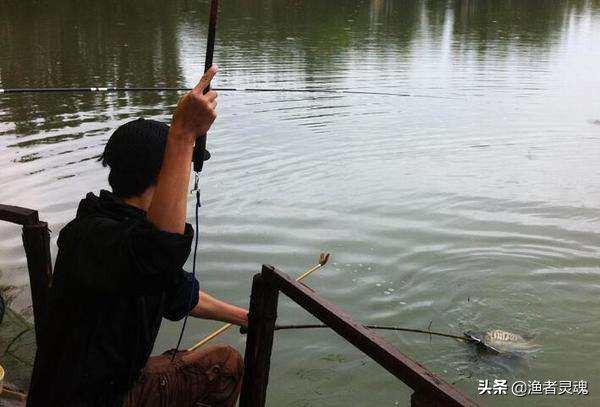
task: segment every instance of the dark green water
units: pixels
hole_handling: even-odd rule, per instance
[[[266,93],[221,93],[219,119],[208,140],[214,157],[204,170],[200,278],[204,289],[237,304],[247,305],[251,276],[266,262],[295,275],[314,262],[320,249],[333,252],[333,263],[307,283],[365,323],[427,327],[450,332],[496,328],[533,335],[543,350],[522,360],[484,356],[457,342],[408,334],[381,333],[388,341],[487,405],[594,406],[600,403],[599,361],[600,148],[600,1],[409,1],[227,0],[222,3],[215,58],[221,69],[216,86],[228,87],[344,89],[408,94],[412,97],[346,94]],[[191,86],[200,76],[203,64],[208,6],[207,1],[45,1],[0,1],[0,88],[62,86]],[[54,240],[85,192],[107,187],[106,172],[95,160],[114,127],[139,115],[167,120],[179,93],[83,94],[0,95],[0,202],[37,208],[50,224]],[[272,406],[405,405],[409,390],[330,332],[284,332],[276,336],[269,395]],[[478,379],[535,380],[588,380],[589,396],[477,396]],[[27,279],[18,228],[0,224],[0,283],[25,287],[19,303],[26,304]],[[282,299],[279,320],[286,323],[309,321],[304,312]],[[219,325],[194,320],[185,340],[188,346]],[[164,323],[156,351],[174,346],[179,325]],[[233,331],[222,338],[243,348],[243,338]]]

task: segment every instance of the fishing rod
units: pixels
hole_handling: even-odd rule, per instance
[[[335,94],[366,95],[380,96],[426,98],[441,99],[458,99],[455,97],[402,93],[368,91],[327,88],[243,88],[228,87],[220,88],[217,87],[212,89],[219,92],[240,92],[253,93],[257,92],[274,93],[298,93],[321,94]],[[120,87],[101,86],[97,87],[72,87],[58,88],[54,87],[42,88],[0,88],[0,94],[20,94],[61,93],[65,94],[70,93],[107,93],[130,92],[172,92],[189,91],[193,88],[183,87]]]
[[[196,199],[195,212],[195,238],[192,267],[192,274],[195,280],[196,274],[197,253],[199,237],[199,209],[201,205],[199,182],[199,174],[202,170],[206,156],[210,157],[210,155],[206,150],[206,146],[207,134],[199,134],[196,140],[192,157],[194,176],[194,190]],[[219,0],[213,0],[211,1],[206,53],[205,58],[205,73],[210,69],[213,64],[214,49],[215,43],[217,21],[219,4]],[[181,344],[189,316],[189,312],[185,316],[175,350],[170,361],[173,362]],[[193,293],[190,293],[189,300],[188,309],[191,309],[192,305]],[[210,82],[203,91],[203,95],[210,91]]]
[[[436,336],[445,337],[449,338],[456,339],[466,342],[473,342],[475,341],[464,336],[461,336],[445,333],[427,330],[408,328],[393,326],[371,325],[363,325],[364,327],[375,330],[384,330],[397,331],[426,334]],[[323,324],[303,324],[299,325],[276,325],[274,329],[277,330],[288,330],[305,329],[326,328],[330,328],[330,326]]]
[[[298,277],[296,279],[297,282],[300,282],[318,270],[325,266],[328,262],[330,257],[329,253],[321,252],[318,263],[310,268]],[[210,341],[229,329],[234,325],[229,323],[224,325],[198,342],[193,346],[188,349],[188,351],[193,351],[198,348]],[[245,331],[242,329],[240,330],[243,332]]]

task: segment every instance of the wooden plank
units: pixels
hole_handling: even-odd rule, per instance
[[[256,274],[253,279],[252,291],[248,318],[249,320],[245,354],[245,363],[244,374],[239,407],[264,407],[266,399],[275,324],[277,315],[278,290],[265,281],[261,274]]]
[[[476,406],[479,405],[466,395],[399,351],[397,348],[385,341],[374,333],[357,322],[335,305],[324,299],[302,284],[296,282],[290,277],[271,266],[263,266],[262,274],[266,281],[271,282],[287,296],[344,338],[414,390],[420,394],[432,394],[443,406]]]
[[[35,325],[36,341],[40,347],[42,343],[41,334],[45,320],[45,316],[52,276],[52,268],[50,248],[50,233],[46,222],[38,222],[37,224],[31,225],[25,225],[23,228],[23,242],[25,250],[28,268],[32,298]]]
[[[38,211],[22,207],[7,205],[0,205],[0,220],[18,224],[23,226],[23,243],[27,261],[30,283],[35,324],[36,342],[41,345],[41,338],[40,333],[42,329],[52,275],[52,269],[50,249],[50,235],[47,223],[39,221]]]
[[[0,220],[9,222],[21,225],[31,225],[39,222],[38,213],[36,210],[20,207],[8,205],[4,205],[0,204]]]

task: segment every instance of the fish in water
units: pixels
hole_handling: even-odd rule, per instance
[[[468,331],[464,333],[465,337],[471,341],[486,349],[499,354],[507,353],[511,353],[515,354],[532,352],[539,349],[539,345],[517,334],[497,329],[484,332],[478,332]]]

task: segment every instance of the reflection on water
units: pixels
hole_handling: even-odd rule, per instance
[[[221,69],[216,85],[224,87],[339,89],[418,95],[414,97],[351,94],[222,92],[219,119],[208,141],[215,156],[203,175],[201,270],[203,287],[231,301],[247,305],[251,275],[268,261],[296,274],[323,249],[332,251],[335,263],[307,283],[364,322],[408,326],[456,332],[499,328],[536,337],[543,350],[522,361],[482,357],[460,343],[403,333],[381,333],[400,348],[476,397],[478,379],[537,380],[589,380],[591,394],[585,398],[543,397],[544,405],[596,405],[598,342],[598,233],[600,214],[599,154],[600,86],[600,0],[549,2],[538,0],[498,1],[290,0],[233,0],[222,3],[215,58]],[[59,1],[53,3],[0,1],[0,87],[135,86],[190,86],[198,79],[202,67],[208,1]],[[166,120],[180,93],[152,93],[0,95],[0,202],[38,208],[56,236],[85,192],[106,187],[106,172],[95,160],[113,128],[139,115]],[[408,390],[333,335],[321,329],[308,335],[281,331],[276,339],[270,400],[271,405],[382,405],[405,402]],[[23,287],[28,282],[17,228],[0,225],[0,282]],[[304,322],[305,314],[282,299],[280,318],[286,322]],[[156,350],[173,346],[178,325],[165,323]],[[506,397],[480,398],[487,405],[530,405],[532,400]],[[187,338],[188,344],[213,328],[213,323],[194,322]],[[232,332],[225,339],[241,345],[244,339]]]

